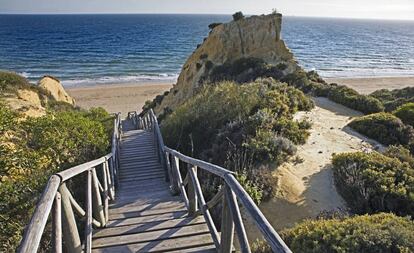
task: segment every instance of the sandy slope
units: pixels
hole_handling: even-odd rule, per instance
[[[301,112],[296,115],[296,119],[301,119],[306,118],[313,123],[310,136],[306,144],[298,148],[298,156],[303,159],[303,162],[298,164],[288,163],[283,165],[275,171],[274,176],[278,178],[278,197],[270,201],[261,204],[260,208],[276,230],[291,226],[295,223],[307,217],[314,217],[324,210],[331,210],[346,209],[346,205],[341,197],[337,192],[334,185],[331,167],[331,158],[333,153],[351,152],[361,150],[371,150],[374,148],[383,148],[381,145],[354,132],[345,125],[354,117],[361,115],[360,113],[335,103],[325,98],[314,98],[317,107],[310,112]],[[257,231],[248,225],[252,238],[257,236]]]

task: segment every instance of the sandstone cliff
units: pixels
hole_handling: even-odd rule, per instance
[[[24,117],[40,117],[46,115],[48,103],[52,101],[59,102],[64,102],[74,106],[75,104],[74,99],[67,94],[63,87],[57,79],[49,76],[46,76],[40,80],[38,85],[29,84],[27,80],[13,73],[2,72],[0,76],[0,81],[3,85],[0,91],[0,97],[11,109],[20,113]]]
[[[75,105],[75,100],[67,94],[67,93],[64,89],[59,80],[53,77],[49,76],[45,76],[39,81],[38,86],[45,90],[50,94],[51,98],[55,100],[55,101],[64,102],[68,103],[72,105]]]
[[[168,96],[164,98],[160,106],[155,109],[156,112],[161,112],[163,108],[167,108],[173,109],[180,104],[193,95],[197,89],[208,79],[209,74],[214,67],[243,58],[257,58],[262,60],[271,65],[284,64],[286,67],[284,74],[292,73],[299,68],[296,61],[280,36],[281,32],[282,14],[271,14],[269,15],[255,16],[219,25],[213,28],[209,35],[187,60],[183,67],[178,79],[177,83],[172,89]]]

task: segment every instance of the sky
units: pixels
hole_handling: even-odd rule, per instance
[[[341,17],[350,18],[391,19],[397,19],[414,20],[414,0],[207,0],[99,0],[0,0],[0,13],[44,14],[93,13],[188,13],[211,14],[230,14],[237,11],[241,11],[246,14],[258,14],[269,13],[275,8],[284,15],[289,16]]]

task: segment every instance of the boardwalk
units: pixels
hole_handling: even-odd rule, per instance
[[[180,196],[172,196],[169,189],[169,185],[165,180],[165,173],[157,157],[153,131],[135,130],[129,121],[125,121],[123,127],[124,131],[122,137],[120,152],[119,187],[116,200],[109,208],[109,220],[105,229],[94,230],[92,252],[216,252],[215,247],[203,216],[189,217],[185,204]]]
[[[187,156],[164,145],[163,138],[155,115],[151,109],[142,119],[136,112],[129,114],[126,120],[122,121],[119,113],[114,119],[114,130],[112,135],[111,152],[102,157],[57,173],[51,176],[38,202],[30,222],[26,227],[18,252],[23,253],[34,253],[38,251],[44,232],[51,231],[51,252],[68,252],[74,253],[107,252],[210,252],[230,253],[234,251],[234,237],[237,236],[238,247],[242,253],[251,253],[250,245],[240,210],[241,205],[262,234],[273,252],[292,253],[236,178],[235,173],[219,166]],[[222,182],[216,189],[214,196],[205,197],[201,185],[206,173]],[[78,202],[79,195],[72,195],[73,187],[86,197]],[[214,221],[212,211],[215,207],[215,219],[221,222],[218,227]],[[87,179],[72,183],[75,177]],[[52,230],[46,229],[49,220]]]

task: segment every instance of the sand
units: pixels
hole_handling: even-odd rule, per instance
[[[307,119],[312,122],[311,134],[305,145],[298,147],[297,155],[304,162],[296,164],[292,162],[287,163],[278,168],[273,174],[278,180],[278,192],[277,197],[267,202],[261,203],[260,208],[273,226],[277,230],[292,226],[296,223],[306,218],[316,217],[323,211],[346,211],[347,209],[345,202],[337,192],[334,184],[331,166],[331,158],[334,153],[352,152],[359,151],[370,151],[374,149],[383,150],[384,146],[355,132],[346,126],[353,118],[362,114],[324,98],[312,98],[315,102],[316,106],[311,112],[299,112],[294,116],[298,119]],[[247,226],[250,228],[248,234],[251,239],[257,238],[260,235],[254,226]]]
[[[411,77],[383,77],[361,78],[326,78],[325,80],[330,83],[336,83],[349,86],[349,87],[353,88],[359,92],[363,94],[367,94],[371,93],[376,90],[381,89],[400,89],[406,87],[414,87],[414,76]]]
[[[66,88],[66,90],[71,96],[75,98],[77,105],[84,108],[101,107],[112,113],[121,112],[124,117],[130,111],[140,111],[146,100],[152,100],[155,96],[163,93],[172,87],[172,83],[140,83],[138,84],[125,84],[103,85],[92,86],[88,87]]]

